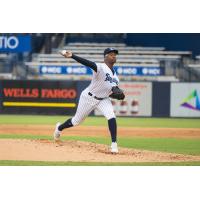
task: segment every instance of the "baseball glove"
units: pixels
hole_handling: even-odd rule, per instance
[[[112,99],[122,100],[126,97],[125,96],[122,90],[117,86],[113,86],[112,89],[112,94],[108,97],[114,98]]]

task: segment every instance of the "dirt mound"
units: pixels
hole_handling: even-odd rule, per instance
[[[52,141],[48,140],[28,140],[0,139],[0,160],[19,160],[42,161],[61,161],[100,162],[169,162],[192,161],[200,161],[200,156],[193,156],[178,154],[167,153],[150,151],[130,149],[128,148],[119,148],[119,154],[112,155],[109,151],[109,147],[106,145],[87,142],[75,141],[67,141],[56,143]]]

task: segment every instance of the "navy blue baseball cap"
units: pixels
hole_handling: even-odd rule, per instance
[[[106,48],[104,51],[104,57],[107,53],[108,54],[112,52],[116,53],[117,54],[118,54],[118,50],[114,48]]]

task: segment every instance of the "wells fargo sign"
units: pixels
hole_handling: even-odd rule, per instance
[[[72,99],[76,98],[77,94],[76,90],[74,89],[42,89],[40,90],[36,88],[16,88],[3,88],[3,91],[4,97],[22,98],[61,98],[65,99],[67,98]]]
[[[77,99],[78,95],[77,88],[77,83],[72,81],[35,81],[13,80],[2,80],[1,83],[0,93],[1,99],[2,110],[6,112],[6,110],[10,111],[11,110],[19,112],[18,108],[23,112],[27,110],[39,113],[43,111],[46,113],[55,111],[56,114],[60,114],[64,113],[69,114],[74,113],[77,105]]]

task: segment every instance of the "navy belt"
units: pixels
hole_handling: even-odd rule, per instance
[[[92,93],[88,92],[89,97],[90,96],[93,96],[95,99],[99,100],[103,100],[105,98],[100,98],[93,95]]]

